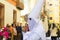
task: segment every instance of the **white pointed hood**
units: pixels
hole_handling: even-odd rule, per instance
[[[43,3],[43,0],[37,0],[37,3],[36,4],[29,15],[28,16],[28,22],[29,28],[30,30],[34,28],[34,26],[38,23],[40,19],[40,15]]]

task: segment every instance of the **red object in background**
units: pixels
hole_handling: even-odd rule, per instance
[[[0,31],[0,38],[2,35],[2,31]]]
[[[7,28],[5,26],[3,29],[3,37],[7,39],[8,39],[8,35]]]

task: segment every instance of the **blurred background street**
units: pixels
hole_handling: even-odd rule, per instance
[[[27,23],[28,15],[29,15],[29,13],[32,11],[32,9],[33,9],[36,3],[37,0],[0,0],[0,33],[1,33],[0,38],[2,40],[2,39],[4,36],[1,35],[4,35],[4,31],[3,30],[5,29],[6,26],[6,31],[7,29],[10,29],[8,30],[7,34],[10,35],[10,37],[8,36],[8,37],[6,37],[6,40],[7,38],[11,38],[7,40],[15,40],[16,39],[16,40],[22,40],[23,39],[23,37],[22,38],[20,36],[22,36],[23,34],[22,34],[22,30],[23,32],[29,31],[29,28],[28,28],[28,22]],[[60,37],[60,0],[44,0],[44,4],[43,4],[41,9],[43,9],[41,10],[41,14],[40,14],[40,20],[42,20],[42,23],[45,30],[47,39],[50,39],[51,36],[52,38],[57,38],[57,37]],[[21,29],[18,28],[21,27]],[[20,35],[19,37],[18,35]],[[17,27],[17,26],[19,26]],[[11,30],[9,31],[9,30]],[[2,33],[1,32],[2,31]],[[17,32],[17,31],[19,31]],[[16,28],[15,27],[16,27]],[[18,29],[19,29],[19,30]],[[17,34],[18,34],[18,35]],[[17,36],[16,36],[17,35]],[[49,37],[49,38],[48,37]],[[20,38],[20,39],[19,38]],[[55,39],[54,40],[55,40]]]

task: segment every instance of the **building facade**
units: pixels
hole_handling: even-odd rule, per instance
[[[18,22],[20,22],[20,10],[23,10],[24,8],[24,7],[23,3],[18,0],[0,0],[0,26],[2,27],[7,25],[5,24],[10,24]]]
[[[59,18],[60,20],[59,16],[60,12],[59,14],[59,0],[45,0],[46,4],[45,5],[45,10],[48,16],[48,20],[50,24],[54,23],[55,25],[58,24],[59,24]],[[51,36],[57,36],[56,31],[57,33],[57,28],[55,26],[55,28],[51,30]]]
[[[46,13],[48,13],[50,19],[51,18],[52,18],[52,22],[57,23],[59,23],[59,0],[46,0]]]

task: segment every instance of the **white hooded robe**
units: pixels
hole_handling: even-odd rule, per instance
[[[28,16],[28,22],[29,30],[31,30],[23,35],[23,40],[46,40],[46,36],[44,35],[46,35],[43,27],[42,22],[40,19],[40,16],[41,10],[44,0],[37,0],[37,2],[35,6],[31,12]]]

